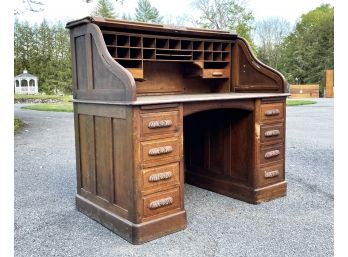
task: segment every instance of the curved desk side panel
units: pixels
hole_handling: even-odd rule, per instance
[[[235,44],[233,45],[232,52],[233,60],[232,67],[233,65],[232,74],[232,91],[237,92],[276,92],[283,93],[289,92],[289,84],[281,73],[270,67],[264,64],[256,58],[247,42],[244,38],[238,37]]]
[[[97,100],[116,101],[131,101],[136,99],[135,92],[135,82],[130,72],[115,61],[110,55],[105,45],[102,33],[97,25],[90,23],[75,27],[70,27],[70,36],[72,57],[73,77],[73,95],[75,99]]]

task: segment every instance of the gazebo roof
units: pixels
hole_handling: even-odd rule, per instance
[[[16,76],[14,77],[17,78],[37,78],[37,76],[33,75],[28,73],[27,70],[24,70],[23,73]]]

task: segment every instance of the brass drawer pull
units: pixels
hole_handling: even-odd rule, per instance
[[[278,130],[269,130],[267,131],[266,131],[264,135],[266,136],[264,137],[271,137],[280,135],[280,131]]]
[[[154,121],[150,121],[148,124],[148,128],[152,129],[157,128],[169,127],[172,126],[173,123],[172,120],[158,120]]]
[[[273,109],[269,110],[265,112],[265,116],[276,116],[280,114],[280,110],[278,109]]]
[[[165,147],[151,148],[148,153],[150,156],[154,156],[164,154],[169,153],[173,151],[173,147],[171,146],[163,146]]]
[[[167,197],[169,198],[166,198],[154,201],[149,204],[149,208],[152,209],[156,209],[164,206],[171,205],[173,202],[173,198],[171,197]]]
[[[168,171],[169,172],[164,172],[158,173],[151,175],[148,179],[149,182],[156,182],[161,180],[165,180],[171,178],[172,176],[172,172]]]
[[[265,171],[264,177],[267,178],[271,178],[275,177],[279,175],[279,171],[278,170],[274,170],[272,171],[268,171],[270,172]]]
[[[223,76],[223,73],[218,71],[216,71],[212,73],[212,76],[218,77],[219,76]]]
[[[267,159],[278,156],[280,153],[280,151],[278,150],[272,150],[274,151],[265,152],[267,153],[263,156]]]

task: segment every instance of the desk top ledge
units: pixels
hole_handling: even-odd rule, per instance
[[[269,98],[278,97],[285,97],[291,95],[288,93],[211,93],[207,94],[186,94],[164,95],[138,96],[136,101],[106,101],[90,100],[74,99],[73,102],[80,103],[102,104],[115,105],[143,105],[158,104],[175,103],[194,102],[213,101],[217,101],[239,99]]]

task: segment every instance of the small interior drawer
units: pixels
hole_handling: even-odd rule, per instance
[[[230,70],[228,69],[203,69],[203,78],[229,78],[230,76]]]
[[[260,132],[261,143],[270,142],[278,140],[283,140],[284,138],[284,127],[283,123],[275,123],[277,124],[273,124],[261,125]]]
[[[141,121],[141,136],[144,137],[151,135],[157,134],[161,134],[174,133],[178,132],[180,128],[180,115],[179,110],[175,110],[171,111],[160,112],[146,113],[141,113],[140,117]]]
[[[180,208],[180,190],[179,192],[180,187],[176,187],[176,188],[162,192],[153,194],[143,197],[143,217],[146,218],[162,213],[164,213],[168,211]]]
[[[268,104],[262,104],[261,107],[261,121],[270,121],[278,119],[283,119],[284,117],[284,104],[282,103],[272,103]]]
[[[142,170],[142,176],[143,190],[154,190],[162,188],[167,186],[174,185],[179,185],[180,181],[179,180],[179,171],[180,167],[179,162],[175,162],[177,163],[173,163],[152,168]]]

